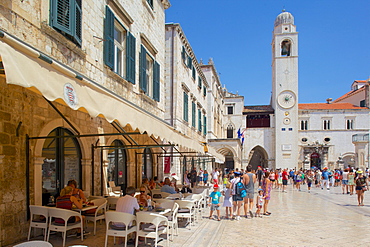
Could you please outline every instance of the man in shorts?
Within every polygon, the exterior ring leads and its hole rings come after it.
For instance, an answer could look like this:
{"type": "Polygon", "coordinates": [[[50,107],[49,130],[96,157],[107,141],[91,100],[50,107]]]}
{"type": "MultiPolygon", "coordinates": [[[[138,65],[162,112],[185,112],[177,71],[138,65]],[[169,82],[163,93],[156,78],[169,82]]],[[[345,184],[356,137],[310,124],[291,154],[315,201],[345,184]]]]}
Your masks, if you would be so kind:
{"type": "Polygon", "coordinates": [[[252,166],[248,165],[250,166],[247,166],[246,171],[247,173],[243,175],[243,182],[245,186],[247,194],[245,198],[244,196],[244,210],[246,218],[253,218],[252,207],[253,209],[254,190],[254,185],[256,181],[256,175],[252,173],[252,166]]]}
{"type": "Polygon", "coordinates": [[[218,184],[219,179],[218,181],[218,179],[220,174],[217,168],[216,167],[213,173],[212,172],[212,177],[214,184],[218,184]]]}
{"type": "Polygon", "coordinates": [[[240,220],[240,209],[242,205],[243,199],[241,196],[241,195],[236,194],[236,185],[239,181],[243,181],[242,180],[240,176],[241,174],[238,172],[234,172],[234,177],[231,181],[232,190],[233,208],[233,218],[237,220],[240,220]]]}
{"type": "Polygon", "coordinates": [[[283,188],[283,192],[287,192],[287,186],[289,177],[288,174],[287,169],[284,169],[282,173],[282,178],[283,188]]]}

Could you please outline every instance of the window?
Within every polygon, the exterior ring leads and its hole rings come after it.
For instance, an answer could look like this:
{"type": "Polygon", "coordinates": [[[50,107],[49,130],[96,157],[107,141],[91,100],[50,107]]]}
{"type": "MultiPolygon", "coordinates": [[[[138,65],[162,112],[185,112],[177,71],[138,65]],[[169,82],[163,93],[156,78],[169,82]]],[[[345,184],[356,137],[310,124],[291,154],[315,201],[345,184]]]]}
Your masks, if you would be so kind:
{"type": "Polygon", "coordinates": [[[346,129],[348,130],[352,130],[353,129],[353,125],[354,121],[353,119],[347,119],[346,122],[346,129]]]}
{"type": "Polygon", "coordinates": [[[281,44],[281,55],[284,56],[290,56],[291,52],[291,41],[289,40],[284,40],[281,44]]]}
{"type": "Polygon", "coordinates": [[[227,127],[227,138],[234,138],[234,129],[232,125],[230,123],[227,127]]]}
{"type": "Polygon", "coordinates": [[[153,0],[147,0],[147,2],[150,6],[153,10],[153,0]]]}
{"type": "Polygon", "coordinates": [[[190,69],[192,69],[193,65],[192,67],[192,58],[189,56],[188,55],[187,62],[187,67],[190,69]]]}
{"type": "Polygon", "coordinates": [[[183,94],[184,99],[183,100],[183,118],[187,123],[188,121],[188,95],[185,91],[183,94]]]}
{"type": "Polygon", "coordinates": [[[46,205],[48,203],[48,199],[51,195],[55,196],[67,185],[68,180],[76,180],[81,190],[81,183],[82,179],[81,170],[81,151],[77,138],[70,136],[74,134],[67,129],[59,127],[50,132],[48,136],[55,136],[56,138],[46,138],[42,150],[42,157],[46,157],[42,166],[42,173],[43,195],[42,205],[46,205]],[[58,138],[56,137],[62,136],[62,138],[58,138]]]}
{"type": "Polygon", "coordinates": [[[196,105],[194,101],[192,103],[192,127],[194,127],[195,129],[196,125],[196,105]]]}
{"type": "Polygon", "coordinates": [[[227,110],[228,115],[230,115],[234,114],[233,111],[233,106],[229,106],[228,105],[227,110]]]}
{"type": "Polygon", "coordinates": [[[196,70],[194,66],[192,68],[192,77],[194,81],[196,77],[196,70]]]}
{"type": "Polygon", "coordinates": [[[326,130],[330,130],[331,128],[330,124],[331,126],[330,120],[323,120],[323,129],[326,130]]]}
{"type": "Polygon", "coordinates": [[[206,86],[203,86],[203,96],[206,96],[207,92],[207,90],[206,86]]]}
{"type": "Polygon", "coordinates": [[[82,11],[81,7],[82,5],[81,0],[55,0],[51,1],[50,20],[51,26],[57,30],[70,40],[75,43],[81,46],[82,40],[82,11]]]}
{"type": "Polygon", "coordinates": [[[198,76],[198,88],[201,89],[202,87],[202,81],[200,76],[198,76]]]}
{"type": "Polygon", "coordinates": [[[106,7],[106,14],[104,28],[104,63],[112,70],[119,75],[124,78],[131,83],[135,84],[135,68],[136,40],[134,36],[129,32],[116,20],[114,14],[107,5],[106,7]]]}
{"type": "Polygon", "coordinates": [[[107,173],[108,181],[114,181],[117,186],[120,186],[124,192],[127,186],[127,164],[126,151],[125,151],[123,143],[119,140],[114,140],[112,144],[111,145],[112,149],[109,149],[107,159],[108,157],[108,168],[107,173]]]}
{"type": "Polygon", "coordinates": [[[360,103],[360,107],[366,107],[366,102],[365,104],[366,101],[365,100],[361,100],[360,103]]]}
{"type": "Polygon", "coordinates": [[[147,178],[149,181],[152,177],[153,179],[153,167],[152,154],[151,149],[147,148],[145,148],[144,151],[144,153],[142,157],[142,179],[147,178]]]}
{"type": "Polygon", "coordinates": [[[247,128],[261,128],[270,127],[270,115],[266,114],[267,115],[247,115],[247,128]]]}
{"type": "Polygon", "coordinates": [[[201,132],[202,132],[202,118],[201,109],[198,109],[198,131],[201,132]]]}
{"type": "Polygon", "coordinates": [[[207,119],[205,113],[203,116],[203,135],[207,135],[207,119]]]}
{"type": "Polygon", "coordinates": [[[160,66],[150,55],[146,50],[143,45],[141,45],[140,62],[140,89],[146,94],[154,99],[154,100],[159,101],[160,99],[160,66]]]}
{"type": "Polygon", "coordinates": [[[308,120],[301,120],[300,123],[300,130],[308,130],[308,120]]]}

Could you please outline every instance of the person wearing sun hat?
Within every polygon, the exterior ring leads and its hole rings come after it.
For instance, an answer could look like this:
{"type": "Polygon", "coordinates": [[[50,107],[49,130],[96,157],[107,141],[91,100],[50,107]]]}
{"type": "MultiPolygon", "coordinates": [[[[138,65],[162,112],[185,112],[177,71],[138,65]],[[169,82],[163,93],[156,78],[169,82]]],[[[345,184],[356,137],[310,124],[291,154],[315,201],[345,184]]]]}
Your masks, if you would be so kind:
{"type": "Polygon", "coordinates": [[[356,173],[357,173],[357,176],[355,180],[356,190],[358,202],[358,206],[364,206],[363,199],[364,201],[364,192],[368,190],[369,188],[368,182],[366,177],[364,175],[362,170],[360,169],[358,169],[356,173]]]}

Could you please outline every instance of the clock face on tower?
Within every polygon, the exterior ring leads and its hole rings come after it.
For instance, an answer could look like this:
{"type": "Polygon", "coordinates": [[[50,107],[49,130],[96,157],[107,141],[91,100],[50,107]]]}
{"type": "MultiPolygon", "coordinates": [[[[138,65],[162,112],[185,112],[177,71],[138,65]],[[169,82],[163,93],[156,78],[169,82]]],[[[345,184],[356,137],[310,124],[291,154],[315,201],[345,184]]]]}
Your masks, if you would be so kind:
{"type": "Polygon", "coordinates": [[[283,108],[288,109],[288,108],[292,108],[294,106],[296,102],[296,98],[295,94],[291,91],[285,90],[287,91],[282,91],[279,95],[277,100],[279,105],[283,108]]]}

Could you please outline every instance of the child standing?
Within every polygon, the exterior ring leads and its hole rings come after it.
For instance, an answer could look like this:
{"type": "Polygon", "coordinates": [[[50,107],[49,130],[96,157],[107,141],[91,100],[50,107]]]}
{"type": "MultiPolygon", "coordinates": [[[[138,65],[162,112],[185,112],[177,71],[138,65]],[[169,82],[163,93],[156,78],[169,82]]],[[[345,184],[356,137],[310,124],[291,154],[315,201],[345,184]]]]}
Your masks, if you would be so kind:
{"type": "Polygon", "coordinates": [[[264,202],[264,198],[263,193],[264,191],[261,189],[258,190],[258,191],[256,207],[257,209],[255,215],[257,217],[262,217],[260,213],[264,202]]]}
{"type": "Polygon", "coordinates": [[[211,207],[210,211],[210,215],[209,218],[212,219],[213,213],[213,211],[217,210],[217,220],[220,221],[220,205],[219,200],[221,196],[221,194],[218,190],[218,184],[216,183],[213,188],[214,188],[214,190],[210,195],[210,201],[209,203],[211,207]]]}
{"type": "Polygon", "coordinates": [[[223,189],[225,189],[227,184],[228,184],[228,180],[227,175],[224,175],[223,180],[223,189]]]}
{"type": "Polygon", "coordinates": [[[225,198],[224,197],[223,207],[226,207],[226,219],[229,219],[229,214],[231,218],[232,216],[232,195],[231,184],[227,182],[226,187],[222,193],[225,198]]]}

